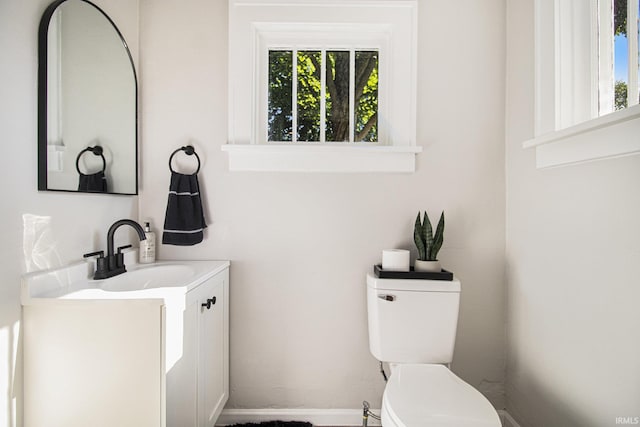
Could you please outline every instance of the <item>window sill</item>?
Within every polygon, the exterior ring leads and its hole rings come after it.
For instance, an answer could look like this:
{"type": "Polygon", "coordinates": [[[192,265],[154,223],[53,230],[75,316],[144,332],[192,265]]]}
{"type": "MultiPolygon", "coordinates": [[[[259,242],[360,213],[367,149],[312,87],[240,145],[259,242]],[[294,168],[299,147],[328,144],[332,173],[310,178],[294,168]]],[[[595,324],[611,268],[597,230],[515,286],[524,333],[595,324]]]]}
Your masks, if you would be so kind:
{"type": "Polygon", "coordinates": [[[229,171],[256,171],[299,172],[363,173],[374,172],[399,173],[410,173],[415,171],[415,155],[422,151],[422,147],[412,146],[356,146],[334,145],[298,145],[276,144],[264,145],[242,144],[224,144],[221,149],[229,154],[229,171]]]}
{"type": "Polygon", "coordinates": [[[522,148],[536,148],[536,167],[541,168],[559,166],[640,153],[640,105],[635,105],[624,110],[610,114],[561,130],[545,134],[524,142],[522,148]]]}

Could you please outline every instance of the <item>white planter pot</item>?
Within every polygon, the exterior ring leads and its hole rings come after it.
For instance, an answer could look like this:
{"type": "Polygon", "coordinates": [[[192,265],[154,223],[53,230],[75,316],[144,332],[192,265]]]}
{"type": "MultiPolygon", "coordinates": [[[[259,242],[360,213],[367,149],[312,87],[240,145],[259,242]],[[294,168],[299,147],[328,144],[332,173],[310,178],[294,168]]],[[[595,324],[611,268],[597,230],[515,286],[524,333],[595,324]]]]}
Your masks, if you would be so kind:
{"type": "Polygon", "coordinates": [[[419,272],[441,272],[441,265],[439,261],[428,261],[416,260],[414,266],[414,271],[419,272]]]}

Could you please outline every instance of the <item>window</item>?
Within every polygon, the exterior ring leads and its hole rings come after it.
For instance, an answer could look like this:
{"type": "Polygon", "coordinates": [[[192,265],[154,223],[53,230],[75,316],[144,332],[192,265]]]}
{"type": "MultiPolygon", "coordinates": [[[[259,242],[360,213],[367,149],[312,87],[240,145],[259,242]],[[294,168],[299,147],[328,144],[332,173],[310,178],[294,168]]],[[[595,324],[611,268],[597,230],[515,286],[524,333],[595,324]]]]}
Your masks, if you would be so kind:
{"type": "Polygon", "coordinates": [[[378,142],[377,122],[378,104],[378,51],[350,50],[269,50],[268,71],[268,112],[266,128],[268,142],[378,142]]]}
{"type": "Polygon", "coordinates": [[[535,0],[535,50],[536,74],[535,137],[523,144],[525,148],[535,147],[538,168],[630,154],[640,152],[640,123],[638,51],[638,17],[640,10],[637,0],[535,0]]]}
{"type": "Polygon", "coordinates": [[[599,46],[598,58],[599,62],[600,104],[599,115],[603,115],[638,104],[640,99],[638,59],[639,55],[638,44],[640,34],[638,30],[638,19],[640,8],[638,0],[599,0],[599,18],[598,22],[599,46]]]}
{"type": "Polygon", "coordinates": [[[415,154],[422,150],[416,143],[416,86],[417,0],[328,0],[321,2],[310,0],[230,0],[229,41],[229,141],[222,149],[228,152],[230,170],[249,170],[371,172],[412,172],[415,168],[415,154]]]}

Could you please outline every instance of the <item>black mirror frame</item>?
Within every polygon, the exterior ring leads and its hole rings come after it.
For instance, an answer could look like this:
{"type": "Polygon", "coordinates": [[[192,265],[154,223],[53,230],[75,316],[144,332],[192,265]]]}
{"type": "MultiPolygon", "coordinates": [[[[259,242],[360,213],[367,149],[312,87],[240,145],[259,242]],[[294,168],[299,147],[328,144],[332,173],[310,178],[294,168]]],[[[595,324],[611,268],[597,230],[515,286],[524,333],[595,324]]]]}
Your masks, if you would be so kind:
{"type": "Polygon", "coordinates": [[[138,80],[135,65],[131,53],[124,37],[113,21],[100,7],[88,0],[79,0],[92,6],[104,16],[112,26],[121,40],[129,58],[133,72],[135,95],[135,180],[135,193],[120,193],[114,192],[102,193],[84,192],[76,190],[54,189],[49,189],[47,179],[47,126],[47,107],[48,103],[47,82],[48,31],[51,18],[56,9],[68,0],[56,0],[45,9],[39,25],[38,36],[38,148],[38,191],[56,191],[73,193],[94,194],[133,195],[138,195],[139,187],[138,146],[139,133],[138,128],[138,80]]]}

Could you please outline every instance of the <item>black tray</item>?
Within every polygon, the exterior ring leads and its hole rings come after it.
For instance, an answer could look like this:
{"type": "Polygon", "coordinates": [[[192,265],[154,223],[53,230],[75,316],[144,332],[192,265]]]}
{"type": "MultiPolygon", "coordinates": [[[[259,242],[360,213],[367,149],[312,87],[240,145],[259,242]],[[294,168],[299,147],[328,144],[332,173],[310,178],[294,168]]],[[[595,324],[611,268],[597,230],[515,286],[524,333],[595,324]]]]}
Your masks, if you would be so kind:
{"type": "Polygon", "coordinates": [[[381,265],[374,265],[374,273],[378,278],[399,279],[411,279],[434,280],[453,281],[453,273],[444,269],[439,272],[416,272],[412,266],[409,272],[383,270],[381,265]]]}

